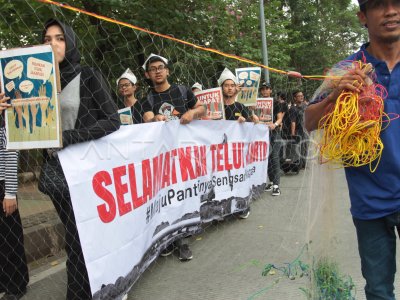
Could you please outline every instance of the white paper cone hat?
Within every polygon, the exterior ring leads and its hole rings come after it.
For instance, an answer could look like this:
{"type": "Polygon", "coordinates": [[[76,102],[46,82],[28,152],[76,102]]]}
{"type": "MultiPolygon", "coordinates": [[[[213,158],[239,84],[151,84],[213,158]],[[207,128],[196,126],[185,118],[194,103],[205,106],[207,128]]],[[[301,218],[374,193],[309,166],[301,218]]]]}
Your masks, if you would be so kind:
{"type": "Polygon", "coordinates": [[[197,82],[190,88],[193,90],[195,88],[199,89],[200,91],[204,90],[202,88],[202,85],[199,83],[197,82]]]}
{"type": "Polygon", "coordinates": [[[118,85],[120,80],[123,79],[128,79],[131,83],[135,84],[137,83],[137,79],[136,77],[130,69],[129,67],[128,69],[126,69],[124,73],[118,78],[116,82],[118,87],[118,85]]]}
{"type": "Polygon", "coordinates": [[[152,53],[146,60],[142,66],[142,67],[146,72],[146,65],[150,58],[155,57],[159,57],[167,66],[168,64],[168,60],[165,58],[159,55],[154,54],[152,53]]]}
{"type": "Polygon", "coordinates": [[[225,68],[221,74],[220,78],[218,80],[218,85],[221,86],[225,81],[229,79],[233,81],[234,81],[235,84],[238,84],[238,81],[235,75],[227,68],[225,68]]]}

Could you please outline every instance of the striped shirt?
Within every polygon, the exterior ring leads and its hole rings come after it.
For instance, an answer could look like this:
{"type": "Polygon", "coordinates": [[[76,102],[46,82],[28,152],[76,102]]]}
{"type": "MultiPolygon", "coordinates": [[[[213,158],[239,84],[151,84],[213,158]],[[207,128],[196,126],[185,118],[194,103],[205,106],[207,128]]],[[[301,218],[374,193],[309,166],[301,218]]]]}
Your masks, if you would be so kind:
{"type": "Polygon", "coordinates": [[[0,181],[5,181],[5,196],[11,198],[16,196],[18,187],[18,179],[17,175],[18,163],[18,151],[7,151],[6,148],[6,142],[7,144],[5,128],[0,126],[0,181]]]}

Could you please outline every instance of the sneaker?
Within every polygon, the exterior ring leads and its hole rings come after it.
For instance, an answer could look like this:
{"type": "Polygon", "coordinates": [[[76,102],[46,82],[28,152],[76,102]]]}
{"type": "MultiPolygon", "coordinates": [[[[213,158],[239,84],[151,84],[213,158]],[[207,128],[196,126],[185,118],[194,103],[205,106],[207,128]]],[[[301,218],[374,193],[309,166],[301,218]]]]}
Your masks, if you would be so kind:
{"type": "Polygon", "coordinates": [[[192,259],[193,258],[192,251],[190,249],[188,244],[183,244],[185,245],[180,246],[179,251],[179,259],[182,261],[187,261],[192,259]]]}
{"type": "Polygon", "coordinates": [[[248,209],[244,211],[237,216],[241,219],[247,219],[249,217],[250,213],[250,209],[248,209]]]}
{"type": "Polygon", "coordinates": [[[274,185],[272,189],[272,196],[279,196],[281,193],[278,185],[274,185]]]}
{"type": "Polygon", "coordinates": [[[272,190],[273,185],[272,181],[271,183],[268,183],[265,188],[265,189],[263,190],[267,192],[272,190]]]}
{"type": "Polygon", "coordinates": [[[171,255],[174,251],[175,248],[173,244],[171,244],[167,246],[160,254],[160,256],[165,257],[171,255]]]}

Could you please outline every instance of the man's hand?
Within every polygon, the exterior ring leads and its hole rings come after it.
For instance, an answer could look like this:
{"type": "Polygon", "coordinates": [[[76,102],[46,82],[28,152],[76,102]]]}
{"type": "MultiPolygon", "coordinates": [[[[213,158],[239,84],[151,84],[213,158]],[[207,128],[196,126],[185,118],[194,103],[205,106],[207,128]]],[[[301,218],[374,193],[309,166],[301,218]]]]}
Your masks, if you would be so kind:
{"type": "Polygon", "coordinates": [[[6,216],[6,217],[12,215],[17,209],[17,202],[16,197],[12,198],[4,198],[3,203],[3,210],[6,216]]]}
{"type": "Polygon", "coordinates": [[[368,67],[368,66],[363,69],[353,69],[351,70],[343,76],[342,76],[340,80],[335,84],[336,86],[332,92],[328,95],[327,100],[331,103],[335,103],[340,94],[345,90],[352,92],[360,93],[361,87],[367,85],[367,81],[368,77],[366,74],[370,72],[372,67],[368,67]]]}
{"type": "Polygon", "coordinates": [[[342,92],[346,90],[350,92],[360,92],[361,87],[366,85],[370,85],[372,82],[367,75],[372,69],[372,65],[368,64],[362,69],[353,69],[348,72],[338,80],[332,82],[334,89],[324,100],[312,105],[307,107],[305,113],[305,128],[310,131],[317,129],[319,125],[321,118],[325,116],[332,108],[335,104],[337,99],[342,92]]]}
{"type": "Polygon", "coordinates": [[[258,124],[259,123],[259,119],[254,113],[251,117],[252,120],[254,124],[258,124]]]}
{"type": "Polygon", "coordinates": [[[275,125],[275,123],[269,123],[268,126],[270,130],[275,130],[278,126],[275,125]]]}
{"type": "Polygon", "coordinates": [[[180,119],[180,123],[183,124],[187,124],[191,122],[194,118],[194,112],[193,110],[189,110],[183,114],[180,119]]]}
{"type": "Polygon", "coordinates": [[[157,114],[156,116],[155,114],[154,121],[158,122],[159,121],[167,121],[167,120],[166,116],[159,114],[157,114]]]}
{"type": "Polygon", "coordinates": [[[12,104],[8,104],[7,102],[10,98],[9,97],[5,97],[5,93],[0,93],[0,113],[4,110],[12,106],[10,105],[12,104]]]}
{"type": "Polygon", "coordinates": [[[239,123],[243,123],[247,121],[246,120],[243,116],[239,116],[237,120],[239,123]]]}

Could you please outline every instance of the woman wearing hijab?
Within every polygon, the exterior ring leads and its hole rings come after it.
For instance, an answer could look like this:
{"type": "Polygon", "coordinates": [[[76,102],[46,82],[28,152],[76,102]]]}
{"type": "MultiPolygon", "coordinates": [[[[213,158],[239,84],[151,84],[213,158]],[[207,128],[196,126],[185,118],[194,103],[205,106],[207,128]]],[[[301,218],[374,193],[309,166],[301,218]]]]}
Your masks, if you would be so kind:
{"type": "MultiPolygon", "coordinates": [[[[59,96],[61,109],[61,116],[63,148],[73,144],[100,138],[118,129],[120,124],[116,106],[110,95],[108,87],[100,72],[91,68],[80,65],[80,54],[78,49],[76,36],[72,28],[55,19],[52,19],[46,22],[43,34],[43,43],[52,45],[55,53],[55,58],[59,65],[62,91],[59,96]]],[[[68,282],[66,299],[91,299],[91,294],[87,271],[84,260],[68,186],[56,152],[47,150],[47,159],[42,168],[41,177],[39,181],[39,189],[50,197],[65,228],[65,236],[67,259],[67,276],[68,282]]]]}

